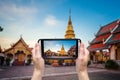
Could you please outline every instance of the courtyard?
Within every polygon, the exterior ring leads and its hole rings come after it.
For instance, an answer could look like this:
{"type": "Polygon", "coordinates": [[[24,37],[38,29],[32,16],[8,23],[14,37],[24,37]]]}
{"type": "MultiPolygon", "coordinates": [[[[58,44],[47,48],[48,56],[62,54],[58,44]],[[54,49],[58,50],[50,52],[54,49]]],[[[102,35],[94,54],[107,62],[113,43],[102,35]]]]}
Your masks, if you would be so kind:
{"type": "MultiPolygon", "coordinates": [[[[75,68],[75,66],[54,67],[47,65],[46,66],[45,71],[43,76],[43,80],[78,80],[77,75],[75,68]]],[[[33,72],[33,67],[32,65],[30,66],[17,66],[5,67],[1,67],[0,70],[0,80],[30,80],[33,72]]],[[[120,71],[108,70],[107,70],[103,68],[88,68],[88,72],[89,74],[90,80],[114,80],[112,79],[116,80],[120,80],[120,71]]]]}

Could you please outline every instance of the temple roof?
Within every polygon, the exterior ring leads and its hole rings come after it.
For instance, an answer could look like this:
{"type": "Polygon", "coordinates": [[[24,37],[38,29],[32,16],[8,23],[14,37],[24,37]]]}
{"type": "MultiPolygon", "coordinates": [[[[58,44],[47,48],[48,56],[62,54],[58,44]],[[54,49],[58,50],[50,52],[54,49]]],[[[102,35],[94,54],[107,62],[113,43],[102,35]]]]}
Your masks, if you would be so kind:
{"type": "Polygon", "coordinates": [[[68,52],[71,51],[76,51],[76,46],[72,46],[69,50],[68,52]]]}
{"type": "Polygon", "coordinates": [[[109,32],[108,34],[102,35],[95,38],[91,43],[91,44],[100,43],[106,41],[106,40],[111,34],[109,32]]]}
{"type": "Polygon", "coordinates": [[[97,36],[102,35],[103,33],[103,35],[112,31],[119,23],[119,21],[118,23],[119,19],[114,21],[100,28],[100,29],[96,35],[97,36]]]}
{"type": "Polygon", "coordinates": [[[118,41],[120,42],[120,21],[119,19],[117,20],[102,27],[100,29],[97,33],[95,37],[91,42],[89,47],[87,48],[91,51],[93,51],[105,49],[109,48],[109,45],[106,45],[111,42],[111,43],[115,42],[119,42],[118,41]]]}
{"type": "Polygon", "coordinates": [[[107,44],[112,44],[120,42],[120,24],[119,24],[115,31],[113,33],[110,38],[107,42],[107,44]]]}
{"type": "Polygon", "coordinates": [[[29,47],[23,39],[22,36],[15,44],[11,45],[12,46],[4,51],[5,52],[6,52],[14,48],[17,44],[21,42],[25,47],[27,50],[31,52],[32,48],[29,48],[29,47]]]}
{"type": "Polygon", "coordinates": [[[94,44],[88,47],[88,50],[92,52],[95,51],[104,49],[108,49],[106,48],[110,47],[105,44],[99,43],[98,44],[94,44]]]}
{"type": "Polygon", "coordinates": [[[116,29],[115,29],[113,33],[115,33],[120,32],[120,23],[116,29]]]}
{"type": "Polygon", "coordinates": [[[52,52],[49,48],[46,52],[47,53],[52,52]]]}

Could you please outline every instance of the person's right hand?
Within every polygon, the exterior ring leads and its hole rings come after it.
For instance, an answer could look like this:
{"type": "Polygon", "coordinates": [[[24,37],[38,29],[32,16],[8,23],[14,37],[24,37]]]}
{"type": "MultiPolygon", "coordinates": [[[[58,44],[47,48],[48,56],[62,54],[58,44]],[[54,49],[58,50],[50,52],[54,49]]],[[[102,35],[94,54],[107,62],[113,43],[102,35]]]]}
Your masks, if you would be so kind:
{"type": "Polygon", "coordinates": [[[76,69],[78,74],[79,80],[89,80],[87,69],[87,67],[89,56],[89,52],[83,43],[80,43],[79,49],[77,50],[79,50],[78,53],[78,58],[76,60],[76,69]]]}

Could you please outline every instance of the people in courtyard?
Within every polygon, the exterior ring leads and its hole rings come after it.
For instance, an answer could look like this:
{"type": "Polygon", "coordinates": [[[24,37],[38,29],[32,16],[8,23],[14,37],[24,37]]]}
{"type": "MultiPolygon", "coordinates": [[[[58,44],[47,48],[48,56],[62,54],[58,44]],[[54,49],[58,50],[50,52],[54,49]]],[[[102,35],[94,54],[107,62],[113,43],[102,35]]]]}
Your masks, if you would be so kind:
{"type": "MultiPolygon", "coordinates": [[[[76,70],[78,75],[78,79],[81,80],[89,80],[88,72],[87,71],[87,66],[88,60],[89,52],[83,43],[79,43],[80,45],[78,51],[79,49],[78,54],[78,58],[76,60],[76,70]]],[[[41,48],[40,44],[36,43],[34,49],[32,51],[33,61],[34,65],[34,69],[33,73],[32,78],[31,80],[42,80],[42,76],[44,71],[45,66],[44,61],[43,57],[42,59],[40,48],[41,50],[40,46],[41,48]]]]}

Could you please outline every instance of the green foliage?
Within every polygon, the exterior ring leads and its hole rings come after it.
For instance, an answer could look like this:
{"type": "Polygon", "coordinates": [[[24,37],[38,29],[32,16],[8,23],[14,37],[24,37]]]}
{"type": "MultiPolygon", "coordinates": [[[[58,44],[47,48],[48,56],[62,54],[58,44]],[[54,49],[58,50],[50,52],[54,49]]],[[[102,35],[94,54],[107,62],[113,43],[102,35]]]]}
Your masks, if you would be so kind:
{"type": "Polygon", "coordinates": [[[91,60],[90,62],[89,60],[87,65],[88,67],[91,63],[91,60]]]}
{"type": "Polygon", "coordinates": [[[7,57],[5,61],[7,66],[11,65],[10,64],[11,59],[7,57]]]}
{"type": "Polygon", "coordinates": [[[119,65],[113,60],[108,60],[107,62],[106,60],[105,67],[105,68],[110,69],[115,69],[115,70],[119,69],[119,65]]]}
{"type": "Polygon", "coordinates": [[[29,60],[28,58],[26,65],[30,65],[32,61],[31,57],[29,60]]]}
{"type": "Polygon", "coordinates": [[[3,30],[3,29],[0,25],[0,32],[4,31],[3,30]]]}

